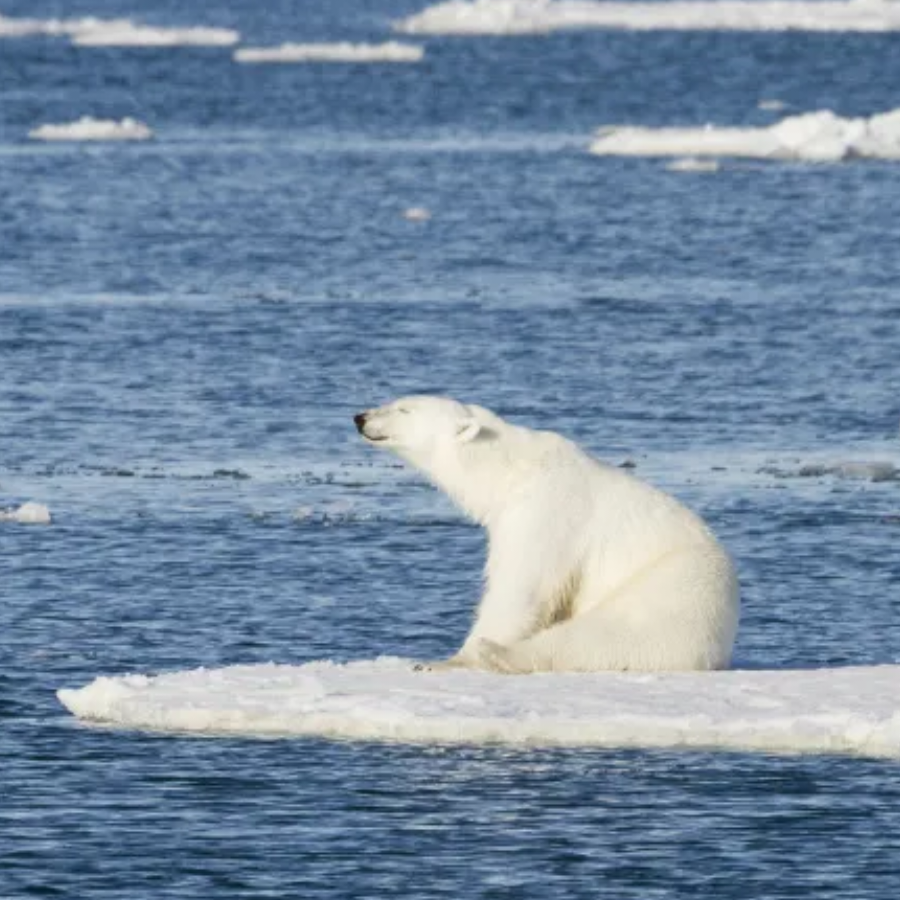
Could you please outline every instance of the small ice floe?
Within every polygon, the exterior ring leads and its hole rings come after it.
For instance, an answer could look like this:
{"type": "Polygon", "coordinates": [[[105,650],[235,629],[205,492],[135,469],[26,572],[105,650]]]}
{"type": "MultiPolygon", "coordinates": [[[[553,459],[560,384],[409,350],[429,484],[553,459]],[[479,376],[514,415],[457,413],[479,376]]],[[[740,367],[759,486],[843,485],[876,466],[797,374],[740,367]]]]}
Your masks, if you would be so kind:
{"type": "Polygon", "coordinates": [[[77,19],[52,19],[16,18],[0,15],[0,38],[16,38],[38,36],[71,36],[100,27],[121,26],[129,20],[104,20],[93,17],[89,17],[77,19]]]}
{"type": "Polygon", "coordinates": [[[0,521],[5,521],[16,522],[22,524],[50,524],[52,520],[49,508],[40,503],[28,501],[17,508],[6,510],[0,510],[0,521]]]}
{"type": "Polygon", "coordinates": [[[146,124],[127,116],[120,121],[98,119],[88,116],[83,116],[72,123],[42,125],[29,132],[28,136],[33,139],[48,141],[137,141],[150,139],[154,134],[146,124]]]}
{"type": "Polygon", "coordinates": [[[241,63],[283,63],[316,62],[368,63],[379,62],[408,63],[420,61],[424,55],[424,47],[391,41],[379,44],[355,44],[346,42],[334,43],[286,43],[276,47],[242,48],[235,51],[234,60],[241,63]]]}
{"type": "Polygon", "coordinates": [[[769,127],[672,127],[618,126],[604,127],[598,131],[589,152],[597,155],[665,157],[670,156],[718,156],[822,162],[835,162],[853,158],[900,160],[900,108],[866,118],[843,118],[828,110],[790,116],[769,127]]]}
{"type": "Polygon", "coordinates": [[[668,170],[675,172],[716,172],[720,167],[719,162],[715,159],[703,159],[695,157],[684,157],[673,160],[664,167],[668,170]]]}
{"type": "Polygon", "coordinates": [[[505,35],[545,33],[565,29],[594,28],[638,30],[697,30],[883,32],[900,30],[900,3],[883,0],[698,0],[669,0],[665,2],[627,2],[607,0],[446,0],[393,23],[395,30],[409,34],[505,35]]]}
{"type": "Polygon", "coordinates": [[[26,37],[31,35],[47,33],[51,20],[45,20],[26,18],[17,18],[7,17],[0,14],[0,38],[26,37]]]}
{"type": "Polygon", "coordinates": [[[240,40],[240,33],[232,29],[209,27],[159,27],[137,24],[128,20],[104,21],[99,21],[92,27],[81,27],[70,36],[73,43],[80,46],[159,47],[192,46],[232,46],[240,40]]]}
{"type": "Polygon", "coordinates": [[[103,19],[92,17],[73,19],[55,19],[13,18],[0,15],[0,38],[26,37],[39,35],[69,37],[74,44],[82,46],[232,46],[240,40],[240,32],[231,29],[208,27],[159,27],[138,24],[129,19],[103,19]]]}
{"type": "Polygon", "coordinates": [[[424,207],[409,207],[403,211],[403,217],[409,221],[422,222],[430,220],[432,215],[430,211],[424,207]]]}
{"type": "Polygon", "coordinates": [[[758,102],[757,107],[758,109],[766,111],[783,111],[787,106],[786,102],[776,99],[763,99],[758,102]]]}

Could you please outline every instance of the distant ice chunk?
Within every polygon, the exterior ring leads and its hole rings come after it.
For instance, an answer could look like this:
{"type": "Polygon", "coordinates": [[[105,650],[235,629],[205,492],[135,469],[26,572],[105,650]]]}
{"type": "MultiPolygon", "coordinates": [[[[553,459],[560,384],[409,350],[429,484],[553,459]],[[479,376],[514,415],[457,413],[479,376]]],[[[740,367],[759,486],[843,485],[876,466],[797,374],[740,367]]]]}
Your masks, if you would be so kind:
{"type": "Polygon", "coordinates": [[[210,27],[159,27],[144,25],[139,25],[127,20],[99,23],[94,27],[80,30],[72,36],[72,42],[80,46],[159,47],[188,46],[232,46],[240,40],[240,32],[231,29],[210,27]]]}
{"type": "Polygon", "coordinates": [[[15,18],[0,15],[0,38],[18,38],[38,35],[55,36],[71,36],[94,29],[121,26],[128,23],[128,20],[121,19],[115,20],[104,20],[93,17],[89,17],[77,19],[49,19],[15,18]]]}
{"type": "Polygon", "coordinates": [[[430,220],[432,215],[430,211],[424,207],[409,207],[403,211],[403,217],[409,221],[422,222],[430,220]]]}
{"type": "Polygon", "coordinates": [[[423,742],[502,742],[519,744],[630,747],[694,747],[900,755],[900,665],[812,670],[640,673],[545,674],[513,677],[476,671],[414,672],[410,661],[384,658],[342,665],[322,661],[294,667],[274,664],[176,672],[150,677],[139,675],[100,677],[81,689],[57,691],[63,705],[82,720],[128,728],[220,734],[281,735],[314,735],[423,742]]]}
{"type": "Polygon", "coordinates": [[[262,48],[241,48],[235,51],[234,58],[238,63],[277,63],[322,62],[360,63],[385,62],[411,63],[420,61],[424,55],[424,47],[391,41],[379,44],[355,44],[346,42],[334,43],[286,43],[276,47],[262,48]]]}
{"type": "Polygon", "coordinates": [[[48,507],[40,503],[29,501],[16,508],[9,510],[0,510],[0,521],[7,521],[16,522],[22,524],[50,524],[52,519],[48,507]]]}
{"type": "Polygon", "coordinates": [[[208,27],[161,27],[138,24],[129,19],[103,19],[92,17],[76,19],[45,19],[11,18],[0,15],[0,37],[24,37],[36,35],[59,36],[68,36],[75,44],[83,46],[231,46],[240,40],[240,32],[231,29],[208,27]]]}
{"type": "Polygon", "coordinates": [[[544,33],[565,29],[594,28],[644,30],[836,31],[882,32],[900,30],[900,4],[894,0],[659,0],[655,2],[606,2],[599,0],[451,0],[426,8],[422,12],[394,22],[396,31],[413,34],[455,34],[459,35],[544,33]]]}
{"type": "Polygon", "coordinates": [[[843,118],[827,110],[792,116],[768,127],[678,127],[610,126],[599,129],[589,151],[597,155],[642,156],[722,156],[826,162],[833,162],[855,157],[886,159],[900,159],[900,109],[867,118],[843,118]]]}
{"type": "Polygon", "coordinates": [[[786,109],[788,104],[783,101],[776,99],[761,99],[756,106],[761,110],[768,111],[780,111],[786,109]]]}
{"type": "Polygon", "coordinates": [[[120,121],[96,119],[90,116],[83,116],[74,122],[59,124],[46,124],[30,131],[28,136],[33,139],[48,141],[135,141],[151,139],[153,131],[145,124],[127,116],[120,121]]]}

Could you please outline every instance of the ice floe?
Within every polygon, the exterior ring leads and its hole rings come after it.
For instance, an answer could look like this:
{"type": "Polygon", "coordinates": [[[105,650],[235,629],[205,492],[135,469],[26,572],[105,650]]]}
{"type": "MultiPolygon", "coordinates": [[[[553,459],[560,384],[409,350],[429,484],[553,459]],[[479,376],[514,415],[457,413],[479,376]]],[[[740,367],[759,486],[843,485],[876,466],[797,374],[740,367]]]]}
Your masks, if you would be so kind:
{"type": "Polygon", "coordinates": [[[276,47],[242,48],[235,51],[234,58],[237,62],[246,63],[348,62],[353,63],[388,62],[418,62],[424,57],[424,49],[420,46],[391,41],[379,44],[355,44],[346,42],[334,43],[286,43],[276,47]]]}
{"type": "Polygon", "coordinates": [[[71,36],[94,29],[121,26],[129,20],[104,20],[93,17],[89,17],[77,19],[55,19],[19,18],[7,17],[0,14],[0,38],[19,38],[39,35],[52,36],[71,36]]]}
{"type": "Polygon", "coordinates": [[[186,46],[232,46],[240,40],[240,32],[231,29],[210,27],[158,27],[136,24],[130,21],[104,23],[93,28],[82,29],[72,36],[72,42],[80,46],[161,47],[186,46]]]}
{"type": "Polygon", "coordinates": [[[694,747],[900,755],[900,665],[812,670],[741,670],[712,673],[610,673],[507,676],[471,671],[415,673],[407,660],[384,658],[341,665],[323,661],[297,666],[271,664],[176,672],[151,677],[140,675],[98,678],[83,688],[57,691],[63,705],[82,720],[127,728],[217,734],[314,735],[423,742],[502,742],[518,744],[633,747],[694,747]]]}
{"type": "Polygon", "coordinates": [[[83,46],[230,46],[240,41],[240,33],[232,29],[209,27],[170,27],[143,25],[128,19],[103,19],[92,17],[76,19],[41,19],[4,17],[0,14],[0,38],[25,37],[39,35],[69,37],[73,43],[83,46]]]}
{"type": "Polygon", "coordinates": [[[150,139],[154,134],[146,124],[127,116],[121,120],[112,120],[96,119],[90,116],[83,116],[77,120],[69,123],[42,125],[30,131],[28,136],[33,139],[48,141],[136,141],[150,139]]]}
{"type": "Polygon", "coordinates": [[[721,156],[830,162],[851,158],[900,159],[900,108],[867,118],[843,118],[828,110],[814,112],[788,117],[769,127],[680,127],[608,126],[599,130],[590,148],[590,152],[599,155],[634,156],[721,156]]]}
{"type": "Polygon", "coordinates": [[[598,0],[451,0],[426,8],[422,12],[394,22],[395,30],[412,34],[534,34],[566,29],[595,28],[643,30],[723,30],[762,31],[777,30],[882,32],[900,30],[900,4],[894,0],[658,0],[654,2],[605,2],[598,0]]]}
{"type": "Polygon", "coordinates": [[[0,521],[16,522],[22,524],[50,524],[52,519],[48,507],[40,503],[29,501],[16,508],[5,510],[0,510],[0,521]]]}

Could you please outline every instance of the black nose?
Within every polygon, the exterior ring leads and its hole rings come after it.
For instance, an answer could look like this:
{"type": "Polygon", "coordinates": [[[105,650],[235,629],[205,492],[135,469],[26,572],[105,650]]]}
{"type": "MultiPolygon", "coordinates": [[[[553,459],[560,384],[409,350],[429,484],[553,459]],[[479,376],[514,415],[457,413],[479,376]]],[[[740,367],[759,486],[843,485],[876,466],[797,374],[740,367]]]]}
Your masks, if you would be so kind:
{"type": "Polygon", "coordinates": [[[366,420],[366,413],[361,413],[356,415],[355,415],[353,420],[359,433],[362,433],[366,420]]]}

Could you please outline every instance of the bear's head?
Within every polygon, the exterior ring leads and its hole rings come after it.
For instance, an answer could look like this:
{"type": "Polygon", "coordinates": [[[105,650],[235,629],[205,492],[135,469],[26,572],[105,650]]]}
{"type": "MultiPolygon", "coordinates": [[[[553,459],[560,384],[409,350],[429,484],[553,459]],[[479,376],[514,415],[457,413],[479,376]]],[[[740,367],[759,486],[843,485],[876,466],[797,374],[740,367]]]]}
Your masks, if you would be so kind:
{"type": "Polygon", "coordinates": [[[478,434],[481,427],[472,409],[454,399],[431,396],[414,396],[399,399],[389,404],[368,410],[355,416],[354,421],[359,432],[369,443],[392,450],[417,465],[427,466],[436,455],[473,440],[478,434]]]}

